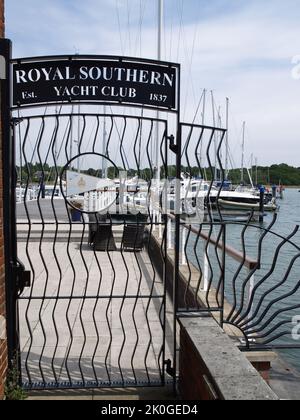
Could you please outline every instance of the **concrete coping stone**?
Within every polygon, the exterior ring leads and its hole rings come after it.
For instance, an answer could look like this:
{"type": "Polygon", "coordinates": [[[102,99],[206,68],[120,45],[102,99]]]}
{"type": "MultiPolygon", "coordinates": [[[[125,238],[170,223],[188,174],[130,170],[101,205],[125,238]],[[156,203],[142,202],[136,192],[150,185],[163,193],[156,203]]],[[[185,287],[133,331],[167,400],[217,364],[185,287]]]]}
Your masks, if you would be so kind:
{"type": "Polygon", "coordinates": [[[279,399],[251,364],[247,358],[235,345],[227,335],[212,317],[200,317],[196,318],[179,318],[180,327],[187,333],[194,348],[202,361],[208,372],[211,380],[222,399],[227,400],[279,400],[279,399]]]}

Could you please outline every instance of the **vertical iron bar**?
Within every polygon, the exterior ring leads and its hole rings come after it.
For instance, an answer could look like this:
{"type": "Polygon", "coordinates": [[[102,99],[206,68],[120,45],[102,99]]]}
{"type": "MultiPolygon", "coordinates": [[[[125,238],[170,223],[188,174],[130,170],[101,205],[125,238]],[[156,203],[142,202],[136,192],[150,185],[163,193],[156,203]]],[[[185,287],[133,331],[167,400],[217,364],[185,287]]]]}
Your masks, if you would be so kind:
{"type": "Polygon", "coordinates": [[[174,316],[173,324],[174,342],[174,368],[173,389],[175,396],[177,393],[177,323],[178,301],[178,284],[179,280],[180,252],[180,225],[181,201],[180,197],[181,191],[180,185],[181,173],[181,152],[182,128],[180,122],[180,114],[178,114],[177,141],[176,171],[176,175],[177,183],[176,181],[175,204],[175,209],[176,213],[175,218],[175,246],[174,277],[173,294],[174,316]]]}
{"type": "Polygon", "coordinates": [[[223,239],[222,260],[222,270],[221,291],[221,308],[220,323],[222,329],[224,326],[224,308],[225,302],[226,282],[226,243],[227,235],[226,224],[224,223],[222,225],[223,235],[223,239]]]}
{"type": "MultiPolygon", "coordinates": [[[[165,377],[164,362],[166,359],[166,328],[167,294],[167,271],[168,249],[168,217],[167,198],[164,204],[166,207],[163,214],[164,226],[165,237],[164,248],[164,269],[163,273],[164,289],[164,299],[163,303],[164,307],[163,320],[163,344],[162,375],[163,373],[162,382],[163,387],[165,384],[165,377]]],[[[167,139],[168,133],[168,125],[166,122],[165,147],[164,151],[165,155],[165,180],[168,180],[169,173],[168,168],[168,161],[169,163],[168,154],[168,143],[167,139]]],[[[168,195],[168,190],[166,190],[165,194],[168,195]]]]}

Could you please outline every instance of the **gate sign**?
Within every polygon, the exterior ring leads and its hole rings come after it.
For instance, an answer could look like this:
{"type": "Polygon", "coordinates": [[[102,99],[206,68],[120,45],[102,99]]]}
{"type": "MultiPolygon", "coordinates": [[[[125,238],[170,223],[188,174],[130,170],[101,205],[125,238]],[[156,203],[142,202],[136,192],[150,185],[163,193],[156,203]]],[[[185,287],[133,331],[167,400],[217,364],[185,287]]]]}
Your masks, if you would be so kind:
{"type": "Polygon", "coordinates": [[[177,106],[178,66],[144,61],[114,60],[86,59],[77,57],[73,59],[67,59],[43,61],[18,61],[13,64],[13,106],[26,106],[51,103],[80,102],[99,102],[127,104],[136,104],[158,108],[176,110],[177,106]]]}

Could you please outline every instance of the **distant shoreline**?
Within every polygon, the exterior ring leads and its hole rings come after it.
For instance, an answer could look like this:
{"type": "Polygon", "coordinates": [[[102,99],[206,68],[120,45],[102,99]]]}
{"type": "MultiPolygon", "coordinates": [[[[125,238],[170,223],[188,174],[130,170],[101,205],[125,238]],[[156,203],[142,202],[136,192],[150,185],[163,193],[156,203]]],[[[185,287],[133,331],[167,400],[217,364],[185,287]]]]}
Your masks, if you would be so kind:
{"type": "Polygon", "coordinates": [[[288,186],[284,186],[285,189],[300,189],[300,186],[290,186],[286,185],[288,186]]]}

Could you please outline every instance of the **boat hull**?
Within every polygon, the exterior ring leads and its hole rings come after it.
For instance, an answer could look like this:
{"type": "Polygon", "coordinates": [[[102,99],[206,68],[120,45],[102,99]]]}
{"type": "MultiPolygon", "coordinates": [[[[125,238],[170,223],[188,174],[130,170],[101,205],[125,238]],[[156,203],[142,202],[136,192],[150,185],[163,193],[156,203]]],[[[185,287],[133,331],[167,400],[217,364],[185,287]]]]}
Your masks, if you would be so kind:
{"type": "MultiPolygon", "coordinates": [[[[260,204],[257,204],[234,202],[219,199],[218,202],[221,207],[226,210],[230,210],[247,211],[247,212],[252,211],[259,211],[260,209],[260,204]]],[[[277,205],[273,203],[269,203],[269,204],[264,205],[264,211],[269,212],[275,212],[279,209],[277,205]]]]}

